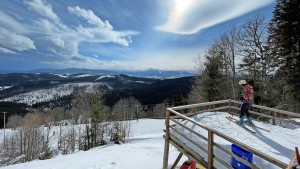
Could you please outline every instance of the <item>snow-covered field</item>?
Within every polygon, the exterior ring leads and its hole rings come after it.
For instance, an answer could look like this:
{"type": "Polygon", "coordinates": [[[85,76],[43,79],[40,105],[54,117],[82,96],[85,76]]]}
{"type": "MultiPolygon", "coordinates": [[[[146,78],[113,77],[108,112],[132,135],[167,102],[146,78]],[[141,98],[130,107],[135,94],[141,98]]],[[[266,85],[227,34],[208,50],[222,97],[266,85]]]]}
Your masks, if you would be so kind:
{"type": "MultiPolygon", "coordinates": [[[[162,168],[163,161],[164,141],[163,137],[165,125],[165,120],[149,119],[141,119],[137,121],[132,121],[133,131],[132,136],[127,144],[117,145],[110,143],[104,146],[95,148],[88,151],[81,151],[68,155],[59,155],[54,158],[47,160],[37,160],[30,162],[3,167],[3,169],[120,169],[135,169],[142,168],[153,169],[162,168]]],[[[255,134],[251,133],[232,122],[228,121],[225,117],[228,113],[214,112],[209,112],[192,117],[196,120],[229,136],[273,157],[282,161],[288,163],[295,147],[300,147],[300,127],[296,128],[290,129],[255,121],[253,122],[258,126],[270,129],[270,132],[257,129],[255,134]]],[[[261,168],[275,169],[275,166],[264,162],[258,158],[254,156],[253,163],[261,168]]],[[[169,165],[172,165],[179,153],[172,145],[170,149],[169,165]]],[[[232,144],[218,137],[215,137],[215,141],[229,149],[232,144]]],[[[183,123],[194,130],[201,131],[201,129],[191,124],[190,122],[184,121],[183,123]]],[[[230,156],[216,153],[224,160],[230,163],[230,156]]],[[[2,140],[3,130],[0,130],[0,139],[2,140]]],[[[191,138],[193,138],[190,133],[185,133],[191,138]]],[[[185,156],[179,164],[186,160],[185,156]]]]}
{"type": "MultiPolygon", "coordinates": [[[[3,167],[3,169],[120,169],[118,168],[127,169],[135,169],[142,168],[153,169],[162,168],[163,162],[164,141],[163,137],[165,125],[165,120],[147,119],[141,119],[137,121],[131,121],[132,125],[132,136],[127,144],[116,145],[111,142],[105,146],[94,148],[88,151],[81,151],[68,155],[60,155],[48,160],[37,160],[30,162],[3,167]]],[[[170,147],[170,164],[176,159],[179,153],[174,147],[170,147]]],[[[3,140],[3,130],[0,130],[0,139],[3,140]]],[[[182,157],[181,163],[187,159],[182,157]]]]}

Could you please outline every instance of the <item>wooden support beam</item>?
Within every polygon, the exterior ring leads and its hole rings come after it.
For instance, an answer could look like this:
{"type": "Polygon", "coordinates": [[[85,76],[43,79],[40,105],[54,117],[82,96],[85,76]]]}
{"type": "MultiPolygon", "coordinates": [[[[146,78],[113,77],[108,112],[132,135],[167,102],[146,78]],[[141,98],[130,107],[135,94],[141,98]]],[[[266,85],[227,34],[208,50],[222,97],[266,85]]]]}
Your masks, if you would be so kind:
{"type": "MultiPolygon", "coordinates": [[[[272,120],[272,124],[275,125],[276,125],[276,121],[274,117],[272,120]]],[[[276,112],[272,112],[272,116],[275,117],[276,117],[277,113],[276,115],[276,112]]]]}
{"type": "Polygon", "coordinates": [[[175,169],[175,168],[183,155],[183,154],[181,151],[180,153],[172,166],[171,169],[175,169]]]}
{"type": "Polygon", "coordinates": [[[164,149],[164,154],[163,165],[163,169],[167,169],[168,167],[168,163],[169,149],[170,137],[170,133],[169,126],[170,128],[169,120],[170,116],[170,112],[167,108],[166,113],[166,122],[165,120],[166,126],[165,142],[164,149]]]}
{"type": "Polygon", "coordinates": [[[214,156],[213,149],[213,141],[214,143],[213,133],[210,129],[208,132],[208,169],[213,169],[213,160],[214,156]]]}

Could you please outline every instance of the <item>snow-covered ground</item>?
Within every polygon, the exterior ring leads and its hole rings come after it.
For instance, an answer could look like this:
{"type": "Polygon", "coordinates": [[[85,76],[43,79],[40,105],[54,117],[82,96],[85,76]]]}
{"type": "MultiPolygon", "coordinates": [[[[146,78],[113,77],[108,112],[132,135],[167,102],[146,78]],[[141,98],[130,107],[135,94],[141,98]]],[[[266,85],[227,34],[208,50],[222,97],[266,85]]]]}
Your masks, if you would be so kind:
{"type": "MultiPolygon", "coordinates": [[[[147,119],[141,119],[137,121],[131,121],[132,125],[132,135],[128,143],[119,145],[111,143],[101,147],[94,148],[88,151],[81,151],[68,155],[59,155],[51,159],[45,160],[40,160],[3,167],[3,169],[120,169],[118,168],[127,169],[135,169],[142,168],[153,169],[162,168],[163,162],[164,141],[163,137],[165,125],[165,120],[147,119]]],[[[179,153],[172,145],[170,148],[170,164],[175,161],[179,153]]],[[[0,139],[3,140],[3,130],[0,130],[0,139]]],[[[180,163],[184,162],[187,158],[183,157],[180,163]]]]}
{"type": "MultiPolygon", "coordinates": [[[[47,160],[37,160],[30,162],[3,167],[3,169],[88,169],[135,169],[142,168],[153,169],[162,168],[164,148],[163,130],[165,127],[165,120],[149,119],[141,119],[137,121],[132,121],[133,131],[132,136],[127,144],[117,145],[110,143],[104,146],[95,148],[88,151],[81,151],[68,155],[59,155],[54,158],[47,160]]],[[[288,163],[295,147],[300,147],[300,127],[296,128],[290,129],[255,121],[253,122],[258,126],[270,129],[270,132],[257,129],[255,134],[251,133],[232,122],[228,121],[225,117],[228,113],[216,112],[208,112],[193,117],[194,119],[207,126],[213,128],[254,148],[284,162],[288,163]]],[[[261,168],[275,169],[275,166],[264,162],[258,158],[254,156],[253,163],[261,168]]],[[[173,146],[170,147],[169,165],[172,165],[179,153],[173,146]]],[[[215,137],[215,142],[230,149],[231,144],[223,139],[215,137]]],[[[200,131],[205,135],[205,131],[196,126],[192,125],[190,122],[182,121],[185,125],[192,128],[193,130],[200,131]]],[[[226,154],[221,154],[217,151],[217,155],[221,155],[222,159],[230,163],[230,156],[226,154]]],[[[2,140],[3,130],[0,130],[0,139],[2,140]]],[[[186,133],[189,137],[193,139],[193,137],[190,133],[186,133]]],[[[199,141],[202,145],[204,143],[198,139],[194,141],[199,141]]],[[[186,160],[185,156],[179,164],[186,160]]]]}

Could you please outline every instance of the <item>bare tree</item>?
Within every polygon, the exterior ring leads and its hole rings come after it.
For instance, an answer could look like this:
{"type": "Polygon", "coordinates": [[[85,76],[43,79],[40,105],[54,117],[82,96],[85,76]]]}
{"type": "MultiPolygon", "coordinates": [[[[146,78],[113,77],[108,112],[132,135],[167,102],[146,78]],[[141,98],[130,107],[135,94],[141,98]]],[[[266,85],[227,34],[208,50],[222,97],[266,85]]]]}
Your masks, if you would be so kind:
{"type": "Polygon", "coordinates": [[[66,118],[64,118],[66,111],[65,113],[65,108],[61,107],[54,107],[51,111],[50,109],[49,115],[50,113],[52,117],[50,118],[54,119],[54,120],[57,124],[55,125],[59,125],[60,122],[66,118]]]}
{"type": "Polygon", "coordinates": [[[125,141],[129,140],[132,128],[131,125],[132,122],[130,120],[134,119],[134,115],[136,114],[137,108],[136,110],[136,105],[140,105],[139,101],[133,97],[129,97],[129,98],[122,99],[117,102],[113,107],[112,111],[112,115],[113,119],[120,121],[122,121],[115,125],[115,130],[114,134],[119,136],[116,138],[121,138],[117,141],[121,140],[125,141]]]}
{"type": "Polygon", "coordinates": [[[85,135],[85,144],[84,149],[87,149],[103,144],[104,142],[102,135],[97,131],[101,130],[102,125],[100,123],[104,121],[105,118],[106,120],[105,108],[103,104],[102,95],[102,93],[98,90],[96,86],[92,87],[94,88],[81,87],[83,88],[78,88],[75,94],[75,98],[73,102],[75,106],[78,110],[81,118],[81,121],[86,124],[85,129],[86,130],[85,135]]]}
{"type": "Polygon", "coordinates": [[[11,115],[13,116],[9,116],[8,119],[7,123],[7,127],[10,128],[16,129],[16,128],[21,126],[21,124],[22,116],[18,115],[11,115]]]}
{"type": "Polygon", "coordinates": [[[25,161],[30,161],[34,159],[43,158],[47,158],[51,157],[52,153],[50,150],[49,139],[50,141],[50,127],[43,127],[42,125],[45,119],[43,114],[39,112],[29,113],[24,116],[21,121],[22,126],[17,128],[14,133],[7,137],[7,143],[5,152],[5,156],[10,159],[14,159],[21,156],[25,156],[25,161]]]}
{"type": "Polygon", "coordinates": [[[153,110],[154,117],[165,117],[166,105],[165,103],[163,103],[155,105],[155,108],[154,106],[153,110]]]}
{"type": "Polygon", "coordinates": [[[265,20],[265,17],[261,15],[258,15],[253,18],[245,23],[242,28],[239,34],[239,46],[241,53],[243,57],[243,63],[239,66],[245,70],[252,73],[253,79],[258,79],[261,77],[265,79],[270,71],[273,71],[272,66],[272,59],[270,55],[268,55],[269,50],[268,45],[267,39],[268,35],[267,28],[267,24],[265,20]]]}
{"type": "Polygon", "coordinates": [[[236,88],[237,86],[235,81],[236,77],[236,61],[238,57],[239,53],[238,48],[238,42],[237,44],[238,38],[238,31],[236,27],[234,26],[233,26],[222,35],[221,36],[219,40],[219,44],[221,49],[220,51],[221,51],[223,55],[222,57],[224,61],[223,62],[224,66],[226,69],[226,70],[225,74],[230,77],[231,77],[231,81],[232,97],[230,97],[234,99],[238,98],[235,96],[237,95],[236,88]]]}

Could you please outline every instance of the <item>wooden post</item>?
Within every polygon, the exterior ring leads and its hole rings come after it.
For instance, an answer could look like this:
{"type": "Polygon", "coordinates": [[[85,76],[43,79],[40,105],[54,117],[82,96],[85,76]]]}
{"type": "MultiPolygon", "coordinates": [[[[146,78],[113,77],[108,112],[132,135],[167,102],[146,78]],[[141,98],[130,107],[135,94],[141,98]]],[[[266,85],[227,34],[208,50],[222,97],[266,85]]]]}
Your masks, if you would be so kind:
{"type": "MultiPolygon", "coordinates": [[[[274,117],[272,120],[272,124],[275,125],[276,125],[276,119],[274,117]]],[[[276,117],[277,113],[276,112],[272,112],[272,116],[275,117],[276,117]]]]}
{"type": "Polygon", "coordinates": [[[213,158],[214,156],[213,153],[214,155],[213,150],[213,132],[210,130],[208,130],[208,169],[212,169],[214,168],[213,165],[213,158]]]}
{"type": "Polygon", "coordinates": [[[172,166],[171,169],[175,169],[175,168],[183,155],[183,153],[180,153],[172,166]]]}
{"type": "Polygon", "coordinates": [[[229,102],[228,113],[232,114],[234,113],[230,111],[232,111],[231,108],[231,99],[229,99],[229,102]]]}
{"type": "Polygon", "coordinates": [[[166,126],[165,142],[164,149],[164,154],[163,165],[163,169],[167,169],[168,167],[168,160],[169,152],[169,148],[170,140],[169,142],[170,137],[169,122],[170,116],[170,112],[167,108],[166,113],[166,122],[165,120],[166,126]]]}

